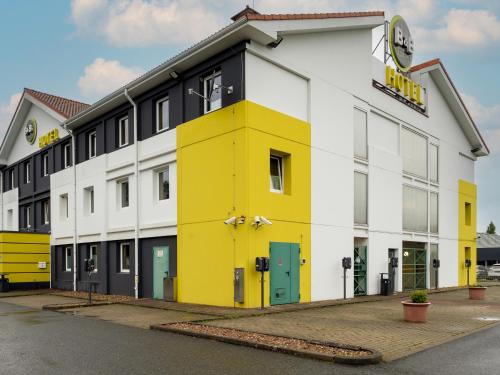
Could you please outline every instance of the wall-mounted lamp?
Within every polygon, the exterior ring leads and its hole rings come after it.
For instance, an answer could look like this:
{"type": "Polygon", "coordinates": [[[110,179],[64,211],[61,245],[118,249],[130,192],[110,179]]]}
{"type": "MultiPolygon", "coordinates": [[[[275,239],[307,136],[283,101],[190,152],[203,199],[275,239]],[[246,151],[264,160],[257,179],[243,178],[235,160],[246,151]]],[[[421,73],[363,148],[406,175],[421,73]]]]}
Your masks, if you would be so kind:
{"type": "Polygon", "coordinates": [[[257,228],[256,229],[264,225],[272,225],[272,222],[270,221],[266,218],[262,216],[255,216],[254,218],[254,222],[251,224],[253,225],[257,228]]]}
{"type": "Polygon", "coordinates": [[[177,79],[179,76],[179,74],[175,71],[173,71],[169,73],[170,77],[173,79],[177,79]]]}

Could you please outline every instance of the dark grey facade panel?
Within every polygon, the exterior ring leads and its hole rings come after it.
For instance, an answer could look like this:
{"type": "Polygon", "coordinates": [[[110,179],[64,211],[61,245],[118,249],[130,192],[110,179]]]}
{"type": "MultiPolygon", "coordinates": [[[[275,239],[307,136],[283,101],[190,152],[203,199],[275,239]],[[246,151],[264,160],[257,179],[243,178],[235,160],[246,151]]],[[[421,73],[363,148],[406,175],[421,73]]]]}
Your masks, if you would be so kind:
{"type": "Polygon", "coordinates": [[[58,289],[73,290],[73,273],[70,271],[66,271],[65,266],[65,248],[69,247],[73,249],[73,245],[60,245],[53,247],[54,251],[55,263],[54,260],[51,264],[51,271],[53,278],[52,283],[52,287],[58,289]]]}

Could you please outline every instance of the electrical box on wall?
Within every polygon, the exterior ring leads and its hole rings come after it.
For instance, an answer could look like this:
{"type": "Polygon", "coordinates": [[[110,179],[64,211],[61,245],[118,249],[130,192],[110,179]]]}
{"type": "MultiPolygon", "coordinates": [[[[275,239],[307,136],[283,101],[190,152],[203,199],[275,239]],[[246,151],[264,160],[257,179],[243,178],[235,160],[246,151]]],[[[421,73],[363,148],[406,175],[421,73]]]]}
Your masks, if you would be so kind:
{"type": "Polygon", "coordinates": [[[244,301],[244,268],[235,268],[234,273],[234,302],[241,303],[245,302],[244,301]]]}

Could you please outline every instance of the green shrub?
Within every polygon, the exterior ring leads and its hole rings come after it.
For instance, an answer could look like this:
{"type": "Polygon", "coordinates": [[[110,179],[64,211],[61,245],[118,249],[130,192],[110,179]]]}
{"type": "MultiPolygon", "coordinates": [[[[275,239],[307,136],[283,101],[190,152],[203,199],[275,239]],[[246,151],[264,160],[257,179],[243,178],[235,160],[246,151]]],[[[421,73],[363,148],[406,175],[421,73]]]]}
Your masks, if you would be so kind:
{"type": "Polygon", "coordinates": [[[426,291],[414,291],[410,296],[411,301],[414,303],[426,303],[428,302],[428,298],[427,293],[426,291]]]}
{"type": "Polygon", "coordinates": [[[483,285],[478,283],[474,284],[471,284],[470,287],[475,288],[479,288],[483,287],[483,285]]]}

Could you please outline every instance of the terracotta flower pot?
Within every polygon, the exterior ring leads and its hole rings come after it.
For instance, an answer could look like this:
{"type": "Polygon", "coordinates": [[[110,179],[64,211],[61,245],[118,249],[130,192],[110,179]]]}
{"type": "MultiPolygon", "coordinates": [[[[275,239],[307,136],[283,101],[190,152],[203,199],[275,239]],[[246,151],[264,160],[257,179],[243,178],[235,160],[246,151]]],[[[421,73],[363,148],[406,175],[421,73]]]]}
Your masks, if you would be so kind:
{"type": "Polygon", "coordinates": [[[472,300],[483,300],[485,299],[486,287],[469,287],[469,298],[472,300]]]}
{"type": "Polygon", "coordinates": [[[431,304],[430,302],[422,303],[415,303],[408,301],[402,301],[403,308],[404,314],[404,320],[408,322],[419,323],[424,323],[427,321],[427,317],[428,309],[431,304]]]}

